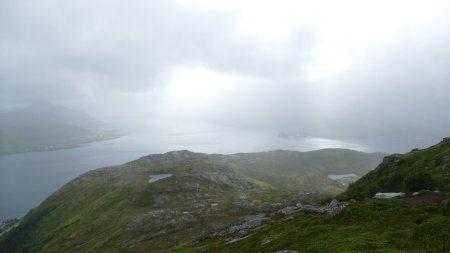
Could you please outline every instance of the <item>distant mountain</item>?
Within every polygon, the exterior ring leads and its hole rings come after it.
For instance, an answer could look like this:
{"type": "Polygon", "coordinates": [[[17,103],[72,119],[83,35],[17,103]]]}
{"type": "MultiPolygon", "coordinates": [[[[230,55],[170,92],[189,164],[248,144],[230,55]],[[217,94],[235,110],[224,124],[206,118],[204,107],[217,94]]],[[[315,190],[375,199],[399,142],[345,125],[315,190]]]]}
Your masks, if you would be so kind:
{"type": "Polygon", "coordinates": [[[96,120],[85,112],[71,109],[44,101],[32,104],[25,108],[13,109],[6,111],[0,113],[0,155],[5,154],[39,151],[45,151],[76,147],[81,144],[110,139],[120,137],[115,131],[106,131],[101,129],[102,123],[96,120]]]}
{"type": "Polygon", "coordinates": [[[337,193],[345,190],[343,186],[327,178],[328,174],[354,173],[361,175],[373,168],[381,161],[383,155],[378,153],[370,154],[348,150],[330,149],[308,152],[280,151],[228,155],[195,153],[187,151],[178,151],[146,156],[127,164],[94,170],[84,174],[68,183],[52,195],[38,207],[30,211],[21,221],[19,226],[0,238],[0,252],[166,252],[176,246],[184,245],[201,236],[208,235],[247,215],[263,212],[268,213],[299,201],[310,202],[326,194],[337,193]]]}
{"type": "Polygon", "coordinates": [[[103,124],[96,120],[84,111],[71,109],[60,105],[53,104],[47,101],[42,101],[40,102],[34,103],[25,108],[15,109],[11,109],[0,113],[0,127],[4,128],[8,127],[25,126],[44,126],[67,125],[88,129],[97,129],[103,124]]]}

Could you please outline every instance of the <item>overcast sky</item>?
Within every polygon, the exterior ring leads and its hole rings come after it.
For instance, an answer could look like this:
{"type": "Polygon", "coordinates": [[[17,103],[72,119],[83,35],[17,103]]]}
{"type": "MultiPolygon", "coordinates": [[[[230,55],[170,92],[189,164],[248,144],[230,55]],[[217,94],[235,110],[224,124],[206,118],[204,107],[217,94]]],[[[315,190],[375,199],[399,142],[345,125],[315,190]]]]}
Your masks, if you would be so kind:
{"type": "Polygon", "coordinates": [[[38,100],[46,100],[85,110],[100,119],[122,118],[133,124],[153,124],[165,122],[172,125],[191,124],[209,124],[241,128],[282,130],[295,129],[319,135],[392,136],[405,135],[418,137],[450,134],[450,14],[449,1],[382,0],[374,1],[233,1],[201,1],[87,0],[5,0],[0,2],[0,108],[29,104],[38,100]]]}

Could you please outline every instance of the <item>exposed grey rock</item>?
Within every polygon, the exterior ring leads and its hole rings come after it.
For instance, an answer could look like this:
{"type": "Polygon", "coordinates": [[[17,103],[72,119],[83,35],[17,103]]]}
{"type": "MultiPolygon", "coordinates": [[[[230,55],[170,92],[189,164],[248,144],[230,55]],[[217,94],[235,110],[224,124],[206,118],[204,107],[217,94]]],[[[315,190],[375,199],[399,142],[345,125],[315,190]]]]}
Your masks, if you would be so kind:
{"type": "Polygon", "coordinates": [[[340,212],[347,206],[348,206],[349,202],[340,202],[335,199],[333,199],[329,204],[327,210],[326,209],[327,215],[333,216],[336,215],[340,212]]]}
{"type": "Polygon", "coordinates": [[[300,210],[299,207],[295,206],[290,206],[286,207],[278,211],[278,213],[279,213],[283,215],[289,215],[300,210]]]}
{"type": "Polygon", "coordinates": [[[396,168],[395,162],[400,156],[400,154],[391,154],[393,155],[385,156],[383,159],[383,163],[386,163],[388,168],[388,169],[393,170],[397,169],[396,168]]]}
{"type": "Polygon", "coordinates": [[[276,253],[298,253],[298,251],[292,250],[283,250],[279,251],[274,252],[276,253]]]}
{"type": "Polygon", "coordinates": [[[218,211],[219,209],[219,204],[217,203],[212,203],[211,206],[211,211],[218,211]]]}
{"type": "Polygon", "coordinates": [[[335,199],[334,199],[327,205],[330,207],[335,207],[340,203],[335,199]]]}
{"type": "Polygon", "coordinates": [[[221,236],[228,233],[229,234],[233,234],[238,233],[244,235],[248,233],[250,231],[260,226],[264,220],[268,220],[267,219],[264,214],[259,214],[257,215],[251,216],[247,216],[237,222],[234,223],[224,229],[223,229],[216,233],[217,234],[221,236]]]}
{"type": "Polygon", "coordinates": [[[312,211],[328,215],[333,216],[337,214],[345,208],[349,203],[350,202],[340,202],[335,199],[333,199],[329,204],[325,206],[305,205],[299,203],[295,206],[292,206],[286,207],[278,211],[277,213],[284,215],[289,215],[295,212],[301,211],[304,210],[312,211]]]}
{"type": "Polygon", "coordinates": [[[282,206],[282,203],[278,202],[276,203],[272,203],[271,206],[273,208],[278,208],[282,206]]]}

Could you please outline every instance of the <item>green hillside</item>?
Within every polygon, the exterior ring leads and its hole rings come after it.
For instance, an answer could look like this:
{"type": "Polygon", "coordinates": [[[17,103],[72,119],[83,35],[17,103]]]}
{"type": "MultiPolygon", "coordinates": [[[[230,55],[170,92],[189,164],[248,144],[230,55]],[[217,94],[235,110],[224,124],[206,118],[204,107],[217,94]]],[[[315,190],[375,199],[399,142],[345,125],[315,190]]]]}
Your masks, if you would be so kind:
{"type": "Polygon", "coordinates": [[[449,195],[450,169],[450,141],[447,137],[440,143],[424,150],[415,150],[407,154],[387,156],[378,167],[354,183],[344,192],[337,197],[342,200],[351,200],[349,205],[338,214],[332,217],[309,211],[302,211],[289,215],[272,215],[260,228],[249,234],[244,236],[238,233],[219,236],[211,236],[197,243],[180,248],[175,252],[272,252],[284,250],[294,250],[298,252],[450,252],[450,202],[449,195]],[[376,192],[391,192],[402,191],[408,194],[404,198],[384,199],[371,199],[376,192]]]}
{"type": "Polygon", "coordinates": [[[403,154],[395,154],[384,158],[383,162],[375,169],[353,184],[349,186],[348,190],[339,196],[340,199],[363,199],[372,197],[377,192],[401,192],[412,193],[421,190],[437,190],[446,192],[450,191],[450,139],[446,138],[438,144],[423,150],[415,150],[409,153],[403,154]]]}
{"type": "Polygon", "coordinates": [[[272,218],[257,231],[243,237],[239,235],[217,236],[209,237],[198,243],[175,250],[176,253],[195,252],[221,252],[225,253],[246,252],[273,252],[287,250],[299,252],[431,252],[450,252],[450,217],[448,200],[446,213],[442,210],[442,205],[430,202],[426,202],[413,205],[401,199],[384,199],[382,200],[369,200],[351,204],[335,217],[328,217],[312,212],[299,212],[287,217],[278,215],[272,218]]]}
{"type": "Polygon", "coordinates": [[[300,202],[310,202],[325,194],[334,194],[344,190],[344,186],[326,178],[328,173],[353,173],[361,175],[373,168],[381,161],[382,154],[368,154],[354,151],[334,149],[309,152],[276,151],[261,153],[226,155],[211,155],[181,151],[171,152],[159,155],[150,155],[124,165],[99,169],[87,173],[73,180],[52,195],[38,207],[29,212],[21,221],[19,226],[0,238],[0,252],[165,252],[177,246],[184,245],[197,238],[207,236],[248,214],[271,213],[280,208],[300,202]],[[171,176],[149,184],[149,175],[171,174],[171,176]]]}

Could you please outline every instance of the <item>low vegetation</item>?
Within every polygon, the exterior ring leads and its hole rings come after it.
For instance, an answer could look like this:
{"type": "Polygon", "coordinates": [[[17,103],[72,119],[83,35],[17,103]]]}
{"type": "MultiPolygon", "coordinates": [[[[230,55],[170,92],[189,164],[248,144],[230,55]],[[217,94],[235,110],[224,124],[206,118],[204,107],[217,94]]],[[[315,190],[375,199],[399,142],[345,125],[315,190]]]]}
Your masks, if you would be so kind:
{"type": "Polygon", "coordinates": [[[340,195],[338,199],[355,199],[360,200],[370,198],[377,192],[398,192],[413,193],[422,190],[439,191],[446,192],[450,191],[450,140],[446,139],[440,143],[424,150],[419,150],[401,155],[392,155],[385,158],[383,162],[377,168],[349,186],[348,190],[340,195]]]}
{"type": "Polygon", "coordinates": [[[124,165],[100,169],[89,172],[70,182],[25,216],[17,228],[0,238],[0,252],[156,252],[165,251],[178,245],[184,245],[197,238],[207,236],[246,215],[273,212],[280,208],[300,202],[311,202],[321,196],[339,192],[345,189],[325,176],[329,173],[342,173],[369,171],[381,158],[381,154],[369,154],[346,150],[323,150],[309,153],[282,151],[262,153],[227,155],[209,155],[183,151],[171,152],[160,155],[150,155],[124,165]],[[149,175],[171,173],[172,176],[149,184],[149,175]],[[358,171],[347,171],[357,167],[351,163],[356,157],[359,162],[358,171]]]}
{"type": "Polygon", "coordinates": [[[450,217],[442,215],[439,208],[439,204],[429,203],[424,203],[417,205],[411,205],[400,199],[385,199],[381,200],[368,200],[351,204],[335,217],[326,217],[317,213],[301,212],[289,217],[280,216],[272,218],[265,228],[242,239],[234,242],[225,237],[213,237],[191,246],[186,246],[174,251],[178,253],[185,252],[272,252],[284,250],[294,250],[300,252],[447,252],[450,248],[449,238],[450,234],[450,217]]]}
{"type": "MultiPolygon", "coordinates": [[[[171,251],[179,253],[192,252],[273,252],[287,250],[302,252],[450,252],[450,210],[449,187],[450,141],[444,141],[427,149],[416,151],[402,155],[387,156],[377,168],[361,178],[336,197],[347,201],[339,212],[326,215],[317,208],[297,208],[313,202],[323,205],[332,200],[332,195],[339,192],[339,186],[325,177],[329,173],[362,173],[349,164],[356,158],[346,159],[355,155],[363,160],[367,155],[344,150],[327,150],[305,153],[282,151],[250,154],[222,155],[210,155],[181,151],[148,156],[122,166],[99,169],[85,174],[70,182],[25,216],[19,226],[0,238],[0,252],[162,252],[171,251]],[[377,192],[404,191],[406,197],[389,199],[373,199],[373,194],[377,192]],[[258,225],[244,233],[235,229],[224,229],[244,218],[246,224],[258,225]],[[174,175],[152,183],[147,180],[150,175],[169,173],[174,175]]],[[[366,165],[371,164],[372,157],[366,160],[366,165]]]]}
{"type": "MultiPolygon", "coordinates": [[[[450,164],[450,142],[446,139],[440,143],[427,149],[416,151],[402,155],[394,155],[386,157],[383,162],[374,170],[350,186],[348,190],[337,196],[342,200],[351,200],[351,204],[336,216],[328,217],[316,213],[306,212],[301,212],[291,216],[273,216],[263,229],[239,239],[215,236],[209,238],[199,243],[179,248],[176,252],[273,252],[285,250],[294,250],[298,252],[450,252],[450,200],[448,196],[450,174],[448,168],[450,164]],[[398,191],[403,191],[407,193],[406,197],[390,199],[372,199],[373,195],[379,191],[383,192],[398,191]]],[[[330,197],[321,199],[322,202],[330,200],[330,197]]]]}

